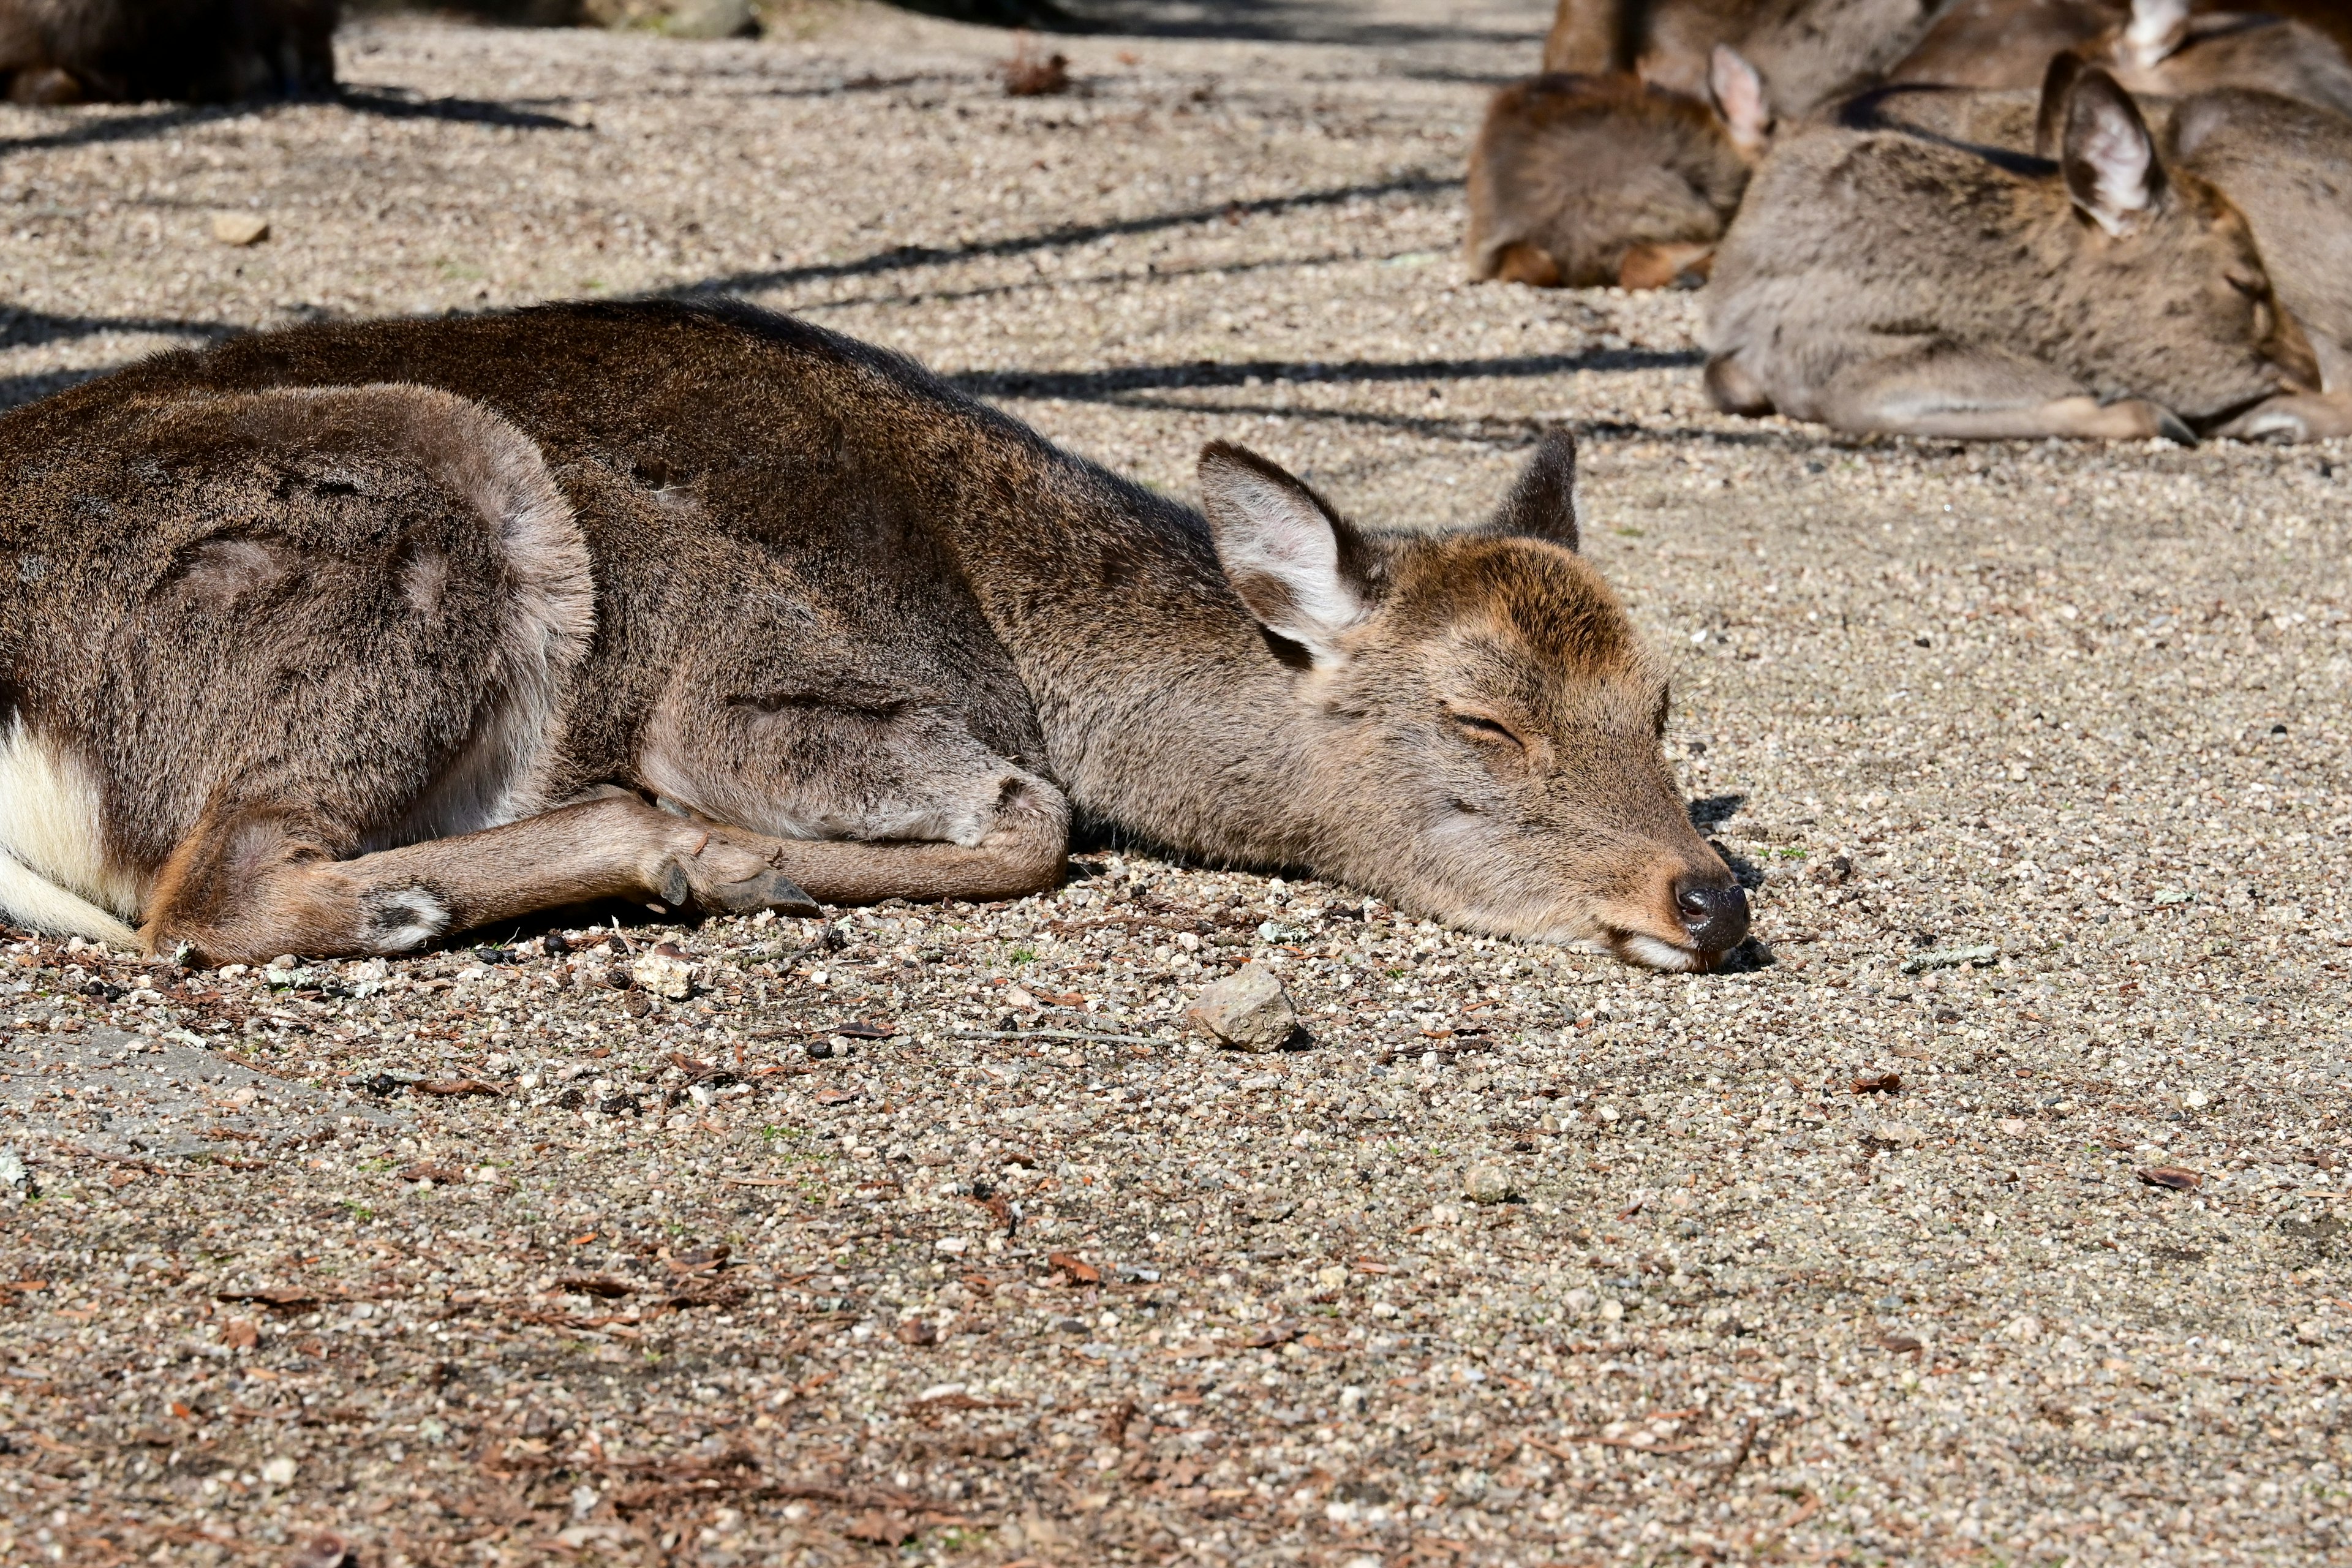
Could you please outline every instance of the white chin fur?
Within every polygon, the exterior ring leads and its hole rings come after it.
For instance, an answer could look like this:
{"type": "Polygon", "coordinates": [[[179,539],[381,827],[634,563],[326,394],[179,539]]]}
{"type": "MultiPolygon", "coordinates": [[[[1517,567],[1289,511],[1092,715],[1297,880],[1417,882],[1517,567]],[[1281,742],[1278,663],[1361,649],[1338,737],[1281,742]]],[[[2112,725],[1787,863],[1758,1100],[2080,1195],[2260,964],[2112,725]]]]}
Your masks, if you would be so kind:
{"type": "Polygon", "coordinates": [[[1626,961],[1661,971],[1683,972],[1702,968],[1702,957],[1696,950],[1677,946],[1644,934],[1629,934],[1617,940],[1614,950],[1626,961]]]}

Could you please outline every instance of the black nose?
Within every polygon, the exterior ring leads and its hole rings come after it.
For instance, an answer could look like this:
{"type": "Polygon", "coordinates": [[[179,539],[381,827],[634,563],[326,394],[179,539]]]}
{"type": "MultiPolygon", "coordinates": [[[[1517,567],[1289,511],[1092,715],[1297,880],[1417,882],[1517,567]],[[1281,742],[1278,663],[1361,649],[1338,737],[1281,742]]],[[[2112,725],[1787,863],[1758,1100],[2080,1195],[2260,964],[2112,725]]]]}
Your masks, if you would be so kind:
{"type": "Polygon", "coordinates": [[[1727,952],[1745,939],[1750,920],[1745,890],[1736,884],[1720,884],[1687,873],[1675,881],[1676,906],[1693,944],[1710,954],[1727,952]]]}

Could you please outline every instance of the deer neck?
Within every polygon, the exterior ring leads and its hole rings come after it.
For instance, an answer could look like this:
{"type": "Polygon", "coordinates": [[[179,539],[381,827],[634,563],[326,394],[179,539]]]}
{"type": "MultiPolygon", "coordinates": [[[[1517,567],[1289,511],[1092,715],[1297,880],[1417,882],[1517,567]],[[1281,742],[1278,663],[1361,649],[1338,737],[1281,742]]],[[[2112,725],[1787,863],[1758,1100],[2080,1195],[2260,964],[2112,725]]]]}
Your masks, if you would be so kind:
{"type": "Polygon", "coordinates": [[[1056,472],[1031,489],[1013,516],[993,491],[966,512],[951,542],[968,581],[1034,700],[1053,773],[1083,811],[1193,855],[1264,864],[1300,862],[1317,837],[1303,803],[1312,797],[1311,710],[1297,699],[1297,679],[1240,604],[1219,568],[1205,521],[1196,511],[1095,467],[1055,452],[1056,472]]]}

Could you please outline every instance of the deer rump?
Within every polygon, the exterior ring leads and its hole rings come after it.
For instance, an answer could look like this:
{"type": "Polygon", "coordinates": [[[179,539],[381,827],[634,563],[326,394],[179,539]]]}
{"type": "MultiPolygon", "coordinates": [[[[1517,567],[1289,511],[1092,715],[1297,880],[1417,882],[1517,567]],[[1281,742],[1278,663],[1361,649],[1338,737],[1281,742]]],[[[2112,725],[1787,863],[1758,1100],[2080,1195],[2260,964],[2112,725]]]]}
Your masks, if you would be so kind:
{"type": "Polygon", "coordinates": [[[1658,745],[1666,690],[1605,585],[1572,549],[1572,446],[1548,442],[1496,526],[1454,540],[1360,534],[1291,476],[1235,447],[1203,455],[1208,518],[1081,462],[887,353],[742,308],[562,306],[463,321],[305,328],[162,358],[0,417],[0,912],[33,924],[226,961],[409,950],[451,932],[607,896],[719,910],[1024,895],[1060,879],[1073,804],[1180,850],[1229,862],[1309,868],[1479,929],[1595,944],[1658,967],[1703,967],[1746,933],[1745,896],[1691,825],[1658,745]]]}

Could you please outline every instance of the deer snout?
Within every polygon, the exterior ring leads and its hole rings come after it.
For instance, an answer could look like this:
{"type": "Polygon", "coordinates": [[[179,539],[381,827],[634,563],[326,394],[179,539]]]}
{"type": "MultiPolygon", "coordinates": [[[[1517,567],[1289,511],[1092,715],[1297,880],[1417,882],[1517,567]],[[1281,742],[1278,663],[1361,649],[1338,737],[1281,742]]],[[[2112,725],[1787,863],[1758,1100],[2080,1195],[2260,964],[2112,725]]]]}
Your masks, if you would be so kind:
{"type": "Polygon", "coordinates": [[[1738,944],[1747,935],[1750,921],[1746,891],[1735,882],[1725,879],[1719,872],[1712,874],[1686,872],[1676,879],[1673,891],[1676,910],[1692,945],[1706,954],[1721,953],[1738,944]]]}

